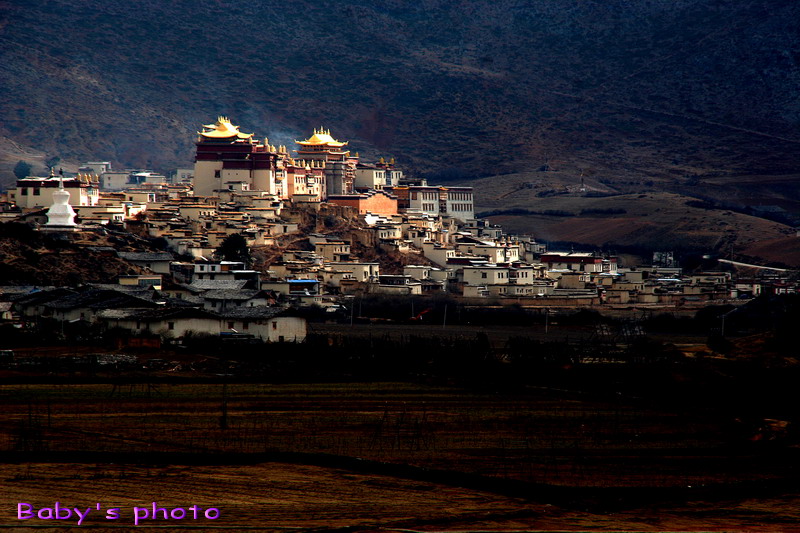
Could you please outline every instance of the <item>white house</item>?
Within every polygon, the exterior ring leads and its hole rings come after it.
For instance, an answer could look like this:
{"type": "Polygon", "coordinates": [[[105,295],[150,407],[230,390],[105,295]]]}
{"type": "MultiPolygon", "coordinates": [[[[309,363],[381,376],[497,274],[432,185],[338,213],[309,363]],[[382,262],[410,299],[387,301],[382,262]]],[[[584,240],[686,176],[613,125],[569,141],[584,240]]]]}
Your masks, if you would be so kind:
{"type": "Polygon", "coordinates": [[[462,270],[463,272],[463,281],[470,285],[488,285],[509,284],[510,273],[508,268],[502,267],[495,265],[486,264],[477,266],[464,266],[462,270]]]}
{"type": "Polygon", "coordinates": [[[110,328],[119,328],[133,334],[149,333],[165,337],[180,338],[190,335],[201,334],[220,335],[226,333],[243,333],[265,342],[304,342],[308,328],[305,319],[285,315],[285,309],[281,308],[258,307],[230,310],[219,314],[191,307],[144,310],[117,309],[98,312],[98,318],[110,328]]]}

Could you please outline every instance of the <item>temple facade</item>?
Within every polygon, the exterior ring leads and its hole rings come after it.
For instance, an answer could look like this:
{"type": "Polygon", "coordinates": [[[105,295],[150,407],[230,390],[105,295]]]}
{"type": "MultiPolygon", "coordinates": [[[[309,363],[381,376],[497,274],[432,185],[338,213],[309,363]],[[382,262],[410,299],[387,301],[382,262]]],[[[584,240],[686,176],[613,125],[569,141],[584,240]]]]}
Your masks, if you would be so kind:
{"type": "Polygon", "coordinates": [[[291,199],[299,196],[310,201],[322,201],[323,193],[325,182],[324,170],[325,166],[324,162],[312,160],[306,161],[299,161],[287,156],[278,161],[280,179],[279,184],[279,196],[283,199],[291,199]]]}
{"type": "Polygon", "coordinates": [[[325,185],[323,195],[325,199],[331,195],[353,194],[356,169],[358,158],[351,155],[349,151],[343,149],[348,142],[340,142],[332,137],[329,130],[320,129],[314,131],[312,136],[304,141],[294,141],[301,147],[296,150],[298,160],[323,161],[324,165],[325,185]]]}
{"type": "Polygon", "coordinates": [[[196,196],[216,196],[221,190],[232,190],[236,187],[261,191],[273,195],[277,194],[276,173],[276,164],[278,157],[278,148],[270,145],[267,138],[262,144],[255,140],[252,133],[243,133],[225,117],[219,117],[215,124],[203,125],[203,131],[198,132],[197,146],[194,171],[194,190],[196,196]]]}

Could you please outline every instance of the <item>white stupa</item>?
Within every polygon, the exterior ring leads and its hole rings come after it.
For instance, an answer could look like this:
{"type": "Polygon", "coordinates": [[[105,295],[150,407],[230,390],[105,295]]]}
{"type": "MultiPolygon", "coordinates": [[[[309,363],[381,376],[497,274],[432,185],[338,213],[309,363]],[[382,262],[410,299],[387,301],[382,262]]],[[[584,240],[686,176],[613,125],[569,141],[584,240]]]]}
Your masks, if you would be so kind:
{"type": "MultiPolygon", "coordinates": [[[[63,186],[63,174],[59,179],[59,189],[53,193],[53,203],[47,212],[48,220],[44,227],[49,231],[74,231],[79,227],[74,221],[76,214],[69,202],[70,194],[63,186]]],[[[52,169],[51,170],[51,177],[54,177],[52,169]]]]}

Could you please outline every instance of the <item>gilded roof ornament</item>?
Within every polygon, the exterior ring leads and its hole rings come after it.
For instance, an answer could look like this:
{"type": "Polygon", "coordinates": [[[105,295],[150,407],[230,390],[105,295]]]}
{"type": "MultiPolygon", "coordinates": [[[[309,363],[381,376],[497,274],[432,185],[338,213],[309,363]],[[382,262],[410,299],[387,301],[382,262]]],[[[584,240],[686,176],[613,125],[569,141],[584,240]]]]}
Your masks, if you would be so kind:
{"type": "Polygon", "coordinates": [[[345,146],[349,142],[341,142],[333,138],[330,133],[330,130],[324,130],[323,128],[313,129],[313,135],[305,141],[294,141],[298,144],[305,146],[317,146],[340,147],[345,146]]]}
{"type": "Polygon", "coordinates": [[[204,131],[197,133],[203,137],[213,139],[228,139],[232,138],[245,139],[249,139],[254,135],[251,133],[249,134],[241,133],[238,126],[233,125],[227,117],[219,116],[215,124],[207,125],[203,125],[204,131]]]}

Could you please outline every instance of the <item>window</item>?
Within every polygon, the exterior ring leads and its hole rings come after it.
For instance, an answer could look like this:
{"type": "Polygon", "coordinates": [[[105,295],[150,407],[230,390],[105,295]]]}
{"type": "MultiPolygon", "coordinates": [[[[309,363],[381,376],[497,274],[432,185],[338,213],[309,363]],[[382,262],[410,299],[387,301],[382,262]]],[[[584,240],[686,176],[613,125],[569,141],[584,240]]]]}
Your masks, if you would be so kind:
{"type": "Polygon", "coordinates": [[[226,324],[228,324],[228,329],[234,329],[234,322],[230,321],[226,324]]]}
{"type": "Polygon", "coordinates": [[[245,322],[242,323],[242,329],[244,330],[248,330],[249,328],[249,323],[245,321],[245,322]]]}
{"type": "Polygon", "coordinates": [[[214,178],[220,178],[221,176],[221,170],[215,170],[214,178]]]}
{"type": "Polygon", "coordinates": [[[212,308],[216,308],[217,304],[217,302],[215,301],[211,301],[211,306],[212,308]]]}
{"type": "Polygon", "coordinates": [[[272,324],[272,329],[275,330],[277,329],[277,322],[273,321],[272,324]]]}
{"type": "Polygon", "coordinates": [[[487,273],[482,271],[481,276],[483,279],[487,278],[487,273]]]}
{"type": "Polygon", "coordinates": [[[26,188],[22,188],[21,191],[21,196],[27,196],[28,194],[28,189],[26,188]]]}
{"type": "Polygon", "coordinates": [[[38,196],[42,195],[41,194],[41,190],[37,188],[34,188],[33,191],[33,195],[38,196]]]}
{"type": "Polygon", "coordinates": [[[173,322],[168,322],[168,330],[174,330],[175,328],[175,323],[173,322]]]}

